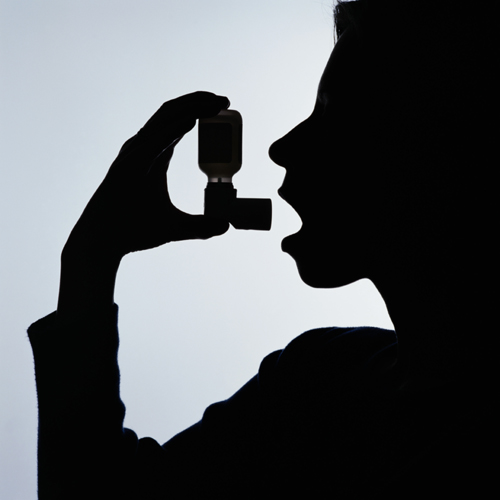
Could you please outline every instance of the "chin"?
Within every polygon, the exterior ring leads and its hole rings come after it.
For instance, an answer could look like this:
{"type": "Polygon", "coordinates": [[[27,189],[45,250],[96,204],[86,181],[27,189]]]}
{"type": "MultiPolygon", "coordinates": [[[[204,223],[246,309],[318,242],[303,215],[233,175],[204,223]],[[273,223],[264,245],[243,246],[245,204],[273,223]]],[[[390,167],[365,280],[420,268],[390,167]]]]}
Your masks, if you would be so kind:
{"type": "Polygon", "coordinates": [[[297,267],[301,280],[310,287],[320,289],[337,288],[346,286],[359,280],[362,277],[351,275],[348,273],[333,270],[327,267],[321,267],[316,264],[314,266],[301,264],[297,262],[297,267]]]}
{"type": "Polygon", "coordinates": [[[285,238],[282,243],[282,250],[293,258],[296,264],[300,277],[304,283],[313,288],[339,288],[355,282],[365,277],[359,264],[363,261],[362,256],[355,252],[352,246],[332,244],[328,241],[316,241],[302,229],[298,232],[285,238]]]}

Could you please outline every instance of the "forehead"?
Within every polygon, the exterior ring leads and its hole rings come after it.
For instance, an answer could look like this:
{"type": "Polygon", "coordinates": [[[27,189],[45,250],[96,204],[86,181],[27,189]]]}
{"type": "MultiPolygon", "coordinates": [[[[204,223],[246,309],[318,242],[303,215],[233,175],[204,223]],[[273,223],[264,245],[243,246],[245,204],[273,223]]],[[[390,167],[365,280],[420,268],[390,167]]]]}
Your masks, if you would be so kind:
{"type": "Polygon", "coordinates": [[[361,54],[358,37],[354,29],[348,26],[342,33],[334,47],[327,63],[319,84],[318,90],[318,94],[327,94],[331,93],[347,84],[353,84],[361,65],[361,54]]]}

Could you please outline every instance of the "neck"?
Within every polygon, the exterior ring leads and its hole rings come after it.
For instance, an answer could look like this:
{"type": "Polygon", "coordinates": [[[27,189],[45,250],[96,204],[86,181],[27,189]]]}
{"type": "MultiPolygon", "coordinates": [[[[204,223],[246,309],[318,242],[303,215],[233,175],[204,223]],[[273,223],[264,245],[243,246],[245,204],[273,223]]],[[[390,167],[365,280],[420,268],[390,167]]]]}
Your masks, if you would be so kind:
{"type": "Polygon", "coordinates": [[[436,385],[459,383],[471,379],[471,372],[478,374],[479,358],[483,355],[484,345],[480,340],[485,331],[479,331],[485,304],[483,295],[488,292],[488,287],[481,287],[474,276],[466,276],[462,270],[458,275],[449,265],[422,263],[392,270],[371,278],[381,294],[386,304],[398,338],[398,365],[404,372],[410,384],[420,381],[426,381],[436,385]]]}

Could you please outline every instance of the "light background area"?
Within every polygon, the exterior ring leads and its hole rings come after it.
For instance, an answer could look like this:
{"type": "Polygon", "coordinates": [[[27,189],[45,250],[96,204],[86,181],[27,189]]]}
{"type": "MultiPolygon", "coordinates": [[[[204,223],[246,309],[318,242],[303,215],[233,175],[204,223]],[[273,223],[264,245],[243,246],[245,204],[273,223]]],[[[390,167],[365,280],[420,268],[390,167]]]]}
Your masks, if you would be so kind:
{"type": "MultiPolygon", "coordinates": [[[[122,377],[121,395],[127,407],[126,426],[162,442],[198,420],[208,404],[228,397],[255,374],[263,357],[307,329],[321,326],[370,325],[392,328],[384,304],[373,286],[366,279],[339,290],[315,290],[301,283],[293,260],[279,249],[283,237],[300,229],[300,218],[277,194],[285,172],[268,159],[268,146],[309,115],[313,106],[318,81],[334,43],[331,0],[0,0],[1,65],[1,143],[0,226],[1,230],[0,435],[0,499],[23,500],[36,498],[36,459],[37,407],[31,351],[25,331],[29,324],[54,310],[57,299],[60,252],[71,229],[123,143],[134,134],[164,101],[200,89],[228,96],[244,120],[244,163],[234,182],[240,196],[272,198],[274,213],[272,232],[238,231],[231,229],[225,236],[207,241],[182,242],[125,257],[118,276],[116,300],[120,307],[120,362],[122,377]]],[[[177,147],[169,173],[172,200],[183,210],[201,214],[206,177],[197,168],[196,129],[177,147]]],[[[314,175],[314,165],[304,165],[304,175],[314,175]]]]}

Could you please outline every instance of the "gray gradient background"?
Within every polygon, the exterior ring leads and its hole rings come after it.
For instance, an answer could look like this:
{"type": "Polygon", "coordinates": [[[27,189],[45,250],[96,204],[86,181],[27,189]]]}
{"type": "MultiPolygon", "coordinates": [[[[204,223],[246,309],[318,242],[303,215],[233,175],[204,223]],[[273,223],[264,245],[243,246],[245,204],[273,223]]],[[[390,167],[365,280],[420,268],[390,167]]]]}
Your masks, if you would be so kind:
{"type": "MultiPolygon", "coordinates": [[[[208,404],[228,397],[257,372],[261,359],[307,329],[322,326],[370,325],[392,327],[382,300],[371,283],[364,280],[339,290],[314,290],[301,282],[292,259],[280,250],[281,238],[300,229],[300,218],[276,194],[285,173],[266,156],[270,144],[310,114],[318,82],[333,45],[332,1],[328,0],[39,0],[0,0],[1,158],[0,209],[1,246],[0,427],[0,499],[17,500],[36,499],[36,458],[37,408],[32,356],[25,330],[29,324],[54,310],[57,300],[60,252],[71,229],[125,140],[136,132],[164,101],[199,89],[227,95],[244,120],[244,169],[233,179],[241,197],[272,197],[274,216],[272,232],[234,231],[210,241],[182,242],[125,257],[118,276],[116,298],[120,311],[122,397],[127,407],[125,426],[163,442],[199,419],[208,404]]],[[[170,167],[169,180],[173,202],[190,213],[202,213],[205,177],[197,167],[196,131],[192,131],[178,146],[170,167]]],[[[314,175],[314,165],[304,165],[304,175],[314,175]]],[[[332,225],[332,238],[338,245],[337,236],[332,225]]]]}

